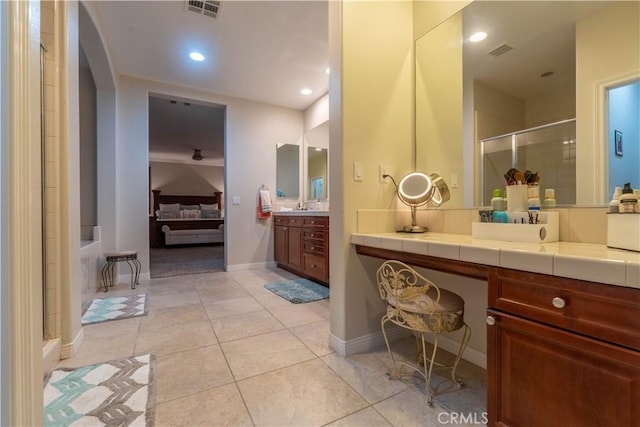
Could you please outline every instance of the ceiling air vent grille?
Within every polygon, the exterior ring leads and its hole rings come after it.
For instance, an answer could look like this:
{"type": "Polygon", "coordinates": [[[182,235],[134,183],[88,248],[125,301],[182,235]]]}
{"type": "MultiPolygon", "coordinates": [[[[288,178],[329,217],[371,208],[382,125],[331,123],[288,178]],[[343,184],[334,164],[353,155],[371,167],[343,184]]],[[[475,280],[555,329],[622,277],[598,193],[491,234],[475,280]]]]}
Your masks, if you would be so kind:
{"type": "Polygon", "coordinates": [[[207,16],[217,19],[220,9],[222,1],[204,0],[186,0],[186,8],[191,11],[207,16]]]}
{"type": "Polygon", "coordinates": [[[496,57],[500,56],[509,51],[515,48],[505,43],[504,43],[489,52],[488,53],[488,54],[496,57]]]}

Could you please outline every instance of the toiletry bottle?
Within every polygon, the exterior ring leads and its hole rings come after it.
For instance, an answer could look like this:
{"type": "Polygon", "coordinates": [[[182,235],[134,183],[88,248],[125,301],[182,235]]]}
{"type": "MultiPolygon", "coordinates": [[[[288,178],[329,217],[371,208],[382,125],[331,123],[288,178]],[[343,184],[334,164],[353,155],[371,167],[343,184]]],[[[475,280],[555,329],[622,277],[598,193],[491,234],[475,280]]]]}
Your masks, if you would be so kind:
{"type": "Polygon", "coordinates": [[[500,189],[494,189],[493,192],[493,199],[492,197],[491,202],[492,210],[495,211],[504,211],[505,209],[505,200],[502,198],[500,189]]]}
{"type": "Polygon", "coordinates": [[[622,191],[621,187],[615,187],[614,192],[612,199],[609,204],[609,212],[612,213],[619,213],[619,200],[622,193],[622,191]]]}
{"type": "Polygon", "coordinates": [[[635,213],[638,202],[637,196],[635,196],[632,188],[631,187],[630,183],[626,183],[622,190],[622,194],[619,200],[619,213],[635,213]]]}
{"type": "Polygon", "coordinates": [[[508,219],[507,214],[505,211],[493,211],[492,216],[492,222],[497,223],[507,223],[508,219]]]}
{"type": "Polygon", "coordinates": [[[547,189],[545,189],[544,193],[543,208],[547,209],[556,207],[555,192],[555,190],[551,188],[547,189]]]}

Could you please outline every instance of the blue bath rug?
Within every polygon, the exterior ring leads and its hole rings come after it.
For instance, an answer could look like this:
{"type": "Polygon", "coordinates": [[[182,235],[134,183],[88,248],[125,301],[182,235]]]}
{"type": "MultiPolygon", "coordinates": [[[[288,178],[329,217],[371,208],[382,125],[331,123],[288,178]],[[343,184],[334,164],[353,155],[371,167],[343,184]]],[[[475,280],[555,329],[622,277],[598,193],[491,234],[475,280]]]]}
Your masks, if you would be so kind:
{"type": "Polygon", "coordinates": [[[310,280],[302,278],[298,279],[290,280],[283,282],[278,282],[265,284],[264,287],[272,292],[294,304],[306,303],[329,298],[329,288],[318,284],[310,280]]]}
{"type": "Polygon", "coordinates": [[[81,323],[84,324],[98,323],[113,320],[118,320],[146,315],[148,307],[146,294],[97,299],[94,299],[82,317],[81,323]]]}

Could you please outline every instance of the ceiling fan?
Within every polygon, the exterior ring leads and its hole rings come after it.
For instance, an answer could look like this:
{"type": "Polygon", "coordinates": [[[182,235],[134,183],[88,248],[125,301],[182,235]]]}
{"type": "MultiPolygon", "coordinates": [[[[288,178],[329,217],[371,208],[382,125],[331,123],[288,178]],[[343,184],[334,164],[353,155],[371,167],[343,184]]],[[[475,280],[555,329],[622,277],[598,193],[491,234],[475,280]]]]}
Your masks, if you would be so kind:
{"type": "Polygon", "coordinates": [[[203,158],[201,151],[201,149],[194,149],[194,152],[192,156],[192,159],[198,161],[202,160],[203,158]]]}

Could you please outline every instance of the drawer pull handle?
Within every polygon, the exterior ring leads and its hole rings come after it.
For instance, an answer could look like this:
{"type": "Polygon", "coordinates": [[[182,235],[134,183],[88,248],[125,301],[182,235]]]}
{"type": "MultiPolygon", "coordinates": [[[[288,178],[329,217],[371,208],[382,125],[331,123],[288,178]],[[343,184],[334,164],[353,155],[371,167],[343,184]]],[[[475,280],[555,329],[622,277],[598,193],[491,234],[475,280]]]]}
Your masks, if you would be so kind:
{"type": "Polygon", "coordinates": [[[318,267],[314,264],[311,264],[310,266],[311,268],[315,268],[318,267]]]}
{"type": "Polygon", "coordinates": [[[316,236],[312,233],[311,232],[310,237],[314,237],[316,236]]]}
{"type": "Polygon", "coordinates": [[[564,299],[559,297],[554,297],[552,300],[552,305],[556,308],[561,309],[565,307],[566,305],[566,303],[564,299]]]}
{"type": "Polygon", "coordinates": [[[315,224],[315,221],[313,220],[310,221],[311,224],[315,224]]]}
{"type": "Polygon", "coordinates": [[[496,321],[496,319],[492,316],[487,316],[486,321],[487,324],[491,326],[495,325],[496,321]]]}
{"type": "Polygon", "coordinates": [[[311,246],[310,249],[311,251],[315,250],[315,247],[311,246]]]}

